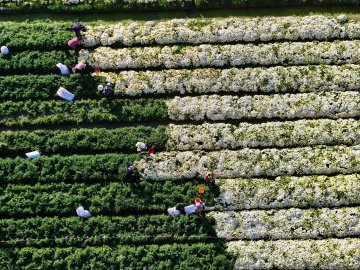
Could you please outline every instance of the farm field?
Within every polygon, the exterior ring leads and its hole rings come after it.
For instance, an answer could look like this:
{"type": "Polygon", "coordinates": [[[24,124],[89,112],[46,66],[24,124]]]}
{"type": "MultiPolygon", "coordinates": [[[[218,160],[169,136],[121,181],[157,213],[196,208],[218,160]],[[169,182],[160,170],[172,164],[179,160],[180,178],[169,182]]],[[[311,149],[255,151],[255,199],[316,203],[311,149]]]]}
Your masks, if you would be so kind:
{"type": "MultiPolygon", "coordinates": [[[[73,22],[44,20],[25,22],[0,21],[0,46],[7,45],[11,54],[0,56],[0,269],[288,269],[360,269],[360,22],[355,16],[339,15],[333,16],[313,15],[309,16],[289,16],[182,18],[155,20],[133,20],[89,23],[82,35],[84,43],[80,50],[67,53],[67,41],[76,35],[68,30],[73,22]],[[175,206],[179,209],[194,202],[199,196],[206,205],[204,213],[190,215],[170,216],[166,209],[175,206]],[[83,74],[60,75],[57,62],[71,67],[82,59],[88,67],[83,74]],[[128,183],[123,178],[126,163],[132,163],[140,172],[141,180],[128,183]],[[155,155],[137,153],[135,145],[139,140],[155,148],[155,155]],[[68,102],[55,95],[60,86],[75,94],[75,100],[68,102]],[[98,84],[111,83],[115,92],[106,98],[98,89],[98,84]],[[203,175],[210,170],[217,177],[214,186],[204,186],[203,175]],[[88,219],[78,217],[75,210],[81,204],[94,215],[88,219]],[[39,150],[42,156],[28,160],[24,153],[39,150]],[[198,193],[201,186],[205,187],[205,194],[198,193]]],[[[132,10],[140,8],[139,1],[133,1],[127,6],[94,1],[94,5],[67,5],[60,0],[43,7],[43,1],[33,0],[33,10],[39,11],[64,9],[69,12],[89,12],[95,8],[104,9],[132,10]]],[[[145,10],[187,10],[195,3],[198,8],[219,8],[220,2],[198,1],[150,1],[145,10]]],[[[0,1],[5,12],[26,12],[29,6],[0,1]]],[[[252,7],[236,1],[228,2],[231,8],[252,7]]],[[[266,5],[266,1],[258,0],[258,6],[266,5]]],[[[350,5],[355,1],[343,1],[350,5]]]]}

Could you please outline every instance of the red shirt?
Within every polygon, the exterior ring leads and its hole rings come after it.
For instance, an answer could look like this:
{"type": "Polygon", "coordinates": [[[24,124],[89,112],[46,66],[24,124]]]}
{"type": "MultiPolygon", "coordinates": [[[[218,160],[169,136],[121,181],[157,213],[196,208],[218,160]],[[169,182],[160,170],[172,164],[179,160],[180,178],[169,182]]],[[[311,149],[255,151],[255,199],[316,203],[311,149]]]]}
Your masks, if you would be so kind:
{"type": "Polygon", "coordinates": [[[72,48],[74,49],[78,46],[82,44],[81,43],[78,39],[77,37],[74,38],[68,41],[68,45],[72,48]]]}

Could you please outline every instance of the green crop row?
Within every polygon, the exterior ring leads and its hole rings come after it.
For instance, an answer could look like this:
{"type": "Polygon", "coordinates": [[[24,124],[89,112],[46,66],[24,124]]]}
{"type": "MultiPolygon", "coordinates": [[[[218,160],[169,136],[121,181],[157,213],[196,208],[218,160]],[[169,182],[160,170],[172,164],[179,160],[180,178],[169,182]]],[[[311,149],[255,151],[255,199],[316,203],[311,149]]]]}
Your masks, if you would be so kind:
{"type": "MultiPolygon", "coordinates": [[[[8,75],[21,74],[35,72],[45,72],[60,73],[59,68],[55,65],[60,62],[66,65],[70,68],[77,63],[77,59],[74,51],[71,51],[69,57],[66,56],[65,51],[21,51],[23,52],[12,53],[5,56],[0,53],[0,74],[10,74],[8,75]]],[[[42,91],[39,88],[38,91],[42,91]]]]}
{"type": "Polygon", "coordinates": [[[71,92],[77,97],[88,97],[86,98],[102,97],[102,94],[97,89],[97,85],[105,83],[105,78],[92,76],[89,74],[73,74],[70,76],[62,76],[59,71],[57,75],[22,75],[4,76],[0,77],[0,100],[21,100],[32,99],[30,100],[39,99],[54,99],[56,92],[60,86],[65,88],[71,92]]]}
{"type": "Polygon", "coordinates": [[[128,162],[132,163],[140,158],[140,154],[104,154],[102,155],[76,155],[64,157],[62,156],[42,156],[33,160],[18,157],[13,159],[10,158],[0,159],[0,178],[1,184],[12,183],[52,183],[65,182],[69,183],[84,182],[97,182],[120,181],[125,171],[125,166],[128,162]]]}
{"type": "Polygon", "coordinates": [[[216,237],[216,233],[212,228],[212,222],[203,215],[182,215],[175,217],[165,214],[158,215],[126,216],[123,217],[95,216],[88,220],[84,220],[78,217],[69,217],[65,218],[53,217],[38,217],[23,219],[0,219],[0,230],[1,240],[6,242],[0,242],[0,247],[7,247],[14,246],[18,247],[27,246],[35,246],[39,247],[54,246],[58,247],[63,246],[84,246],[104,244],[111,245],[130,243],[136,244],[157,243],[169,241],[197,241],[207,239],[208,236],[216,237]]]}
{"type": "Polygon", "coordinates": [[[147,145],[155,147],[156,151],[160,151],[165,150],[165,146],[167,139],[166,126],[159,126],[155,128],[142,126],[111,129],[100,128],[90,129],[54,130],[16,131],[6,131],[0,132],[0,156],[12,155],[24,156],[24,153],[37,150],[46,155],[59,154],[74,154],[87,153],[92,154],[100,152],[134,152],[136,149],[135,145],[137,141],[144,141],[147,145]]]}
{"type": "Polygon", "coordinates": [[[65,49],[67,46],[67,41],[73,37],[75,33],[69,30],[71,23],[59,23],[51,21],[45,21],[41,22],[30,22],[32,23],[24,22],[20,23],[8,22],[0,22],[0,44],[8,46],[10,51],[17,50],[38,50],[45,49],[43,50],[56,49],[65,49]]]}
{"type": "Polygon", "coordinates": [[[32,10],[36,10],[67,11],[93,11],[106,10],[110,11],[119,10],[166,10],[175,9],[175,10],[188,8],[192,8],[192,0],[175,0],[171,1],[165,0],[158,0],[146,1],[138,0],[120,1],[98,0],[85,0],[80,3],[69,3],[69,1],[61,0],[50,0],[46,1],[40,0],[16,1],[16,2],[9,0],[0,0],[0,7],[4,7],[6,11],[25,10],[23,11],[32,10]]]}
{"type": "Polygon", "coordinates": [[[313,6],[322,5],[322,6],[329,5],[358,5],[360,2],[359,0],[280,0],[282,1],[276,0],[195,0],[195,7],[204,9],[211,8],[245,8],[254,7],[252,8],[261,7],[277,7],[300,6],[308,6],[315,5],[313,6]]]}
{"type": "Polygon", "coordinates": [[[108,99],[104,98],[100,100],[81,100],[70,102],[61,100],[43,101],[22,101],[16,102],[10,101],[4,102],[0,104],[0,110],[2,113],[0,117],[0,125],[7,126],[47,125],[60,124],[101,123],[119,122],[126,123],[158,120],[159,121],[168,119],[167,107],[164,100],[158,99],[142,99],[132,100],[108,99]]]}
{"type": "MultiPolygon", "coordinates": [[[[180,208],[193,203],[195,198],[199,196],[198,191],[199,184],[195,181],[179,182],[166,181],[164,182],[153,182],[141,181],[130,183],[86,184],[83,183],[79,184],[54,184],[14,185],[12,184],[0,186],[0,215],[17,218],[19,217],[32,215],[71,215],[76,216],[75,209],[81,205],[88,210],[94,215],[117,215],[163,213],[168,208],[176,205],[180,208]]],[[[218,187],[214,186],[208,188],[203,196],[203,201],[209,206],[214,205],[214,199],[218,193],[218,187]]]]}
{"type": "Polygon", "coordinates": [[[32,247],[0,250],[0,269],[50,269],[59,270],[70,269],[75,270],[80,269],[84,270],[89,269],[105,270],[112,269],[141,269],[158,270],[181,269],[195,269],[218,270],[233,269],[233,259],[225,253],[225,248],[223,243],[220,242],[216,243],[176,244],[135,246],[128,246],[124,245],[115,247],[106,246],[78,248],[42,248],[38,249],[32,247]]]}
{"type": "Polygon", "coordinates": [[[283,1],[275,0],[207,0],[195,0],[194,5],[191,0],[172,0],[174,1],[164,0],[142,1],[141,0],[119,1],[95,0],[96,1],[86,0],[80,2],[82,3],[70,3],[64,0],[51,0],[47,1],[39,0],[17,1],[5,0],[1,0],[0,5],[6,12],[19,11],[39,10],[62,11],[74,11],[78,12],[87,11],[97,11],[101,10],[105,11],[128,10],[174,10],[195,8],[195,7],[204,9],[211,8],[231,8],[260,7],[285,6],[298,6],[321,5],[358,5],[360,0],[281,0],[283,1]]]}

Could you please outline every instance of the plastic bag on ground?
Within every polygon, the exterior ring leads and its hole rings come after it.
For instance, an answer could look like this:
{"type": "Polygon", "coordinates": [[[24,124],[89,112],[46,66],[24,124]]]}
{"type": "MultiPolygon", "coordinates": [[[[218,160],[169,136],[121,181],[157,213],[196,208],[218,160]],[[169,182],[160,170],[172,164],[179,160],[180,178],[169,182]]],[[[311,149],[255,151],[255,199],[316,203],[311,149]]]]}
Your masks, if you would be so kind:
{"type": "Polygon", "coordinates": [[[62,98],[68,101],[72,101],[74,98],[76,96],[64,88],[62,87],[60,87],[57,92],[56,94],[62,98]]]}
{"type": "Polygon", "coordinates": [[[171,207],[173,208],[168,208],[167,211],[169,214],[169,215],[176,216],[180,215],[180,211],[175,208],[177,207],[171,207]]]}
{"type": "Polygon", "coordinates": [[[41,155],[39,151],[34,151],[26,153],[27,158],[32,159],[40,156],[41,155]]]}

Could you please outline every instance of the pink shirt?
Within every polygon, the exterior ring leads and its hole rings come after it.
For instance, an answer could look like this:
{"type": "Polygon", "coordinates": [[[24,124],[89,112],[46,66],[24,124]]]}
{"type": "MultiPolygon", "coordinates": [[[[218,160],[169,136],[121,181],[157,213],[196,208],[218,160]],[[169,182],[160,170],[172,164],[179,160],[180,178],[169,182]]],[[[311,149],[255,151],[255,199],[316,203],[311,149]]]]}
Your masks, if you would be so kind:
{"type": "Polygon", "coordinates": [[[86,64],[79,62],[75,67],[75,69],[82,70],[84,70],[86,68],[86,64]]]}
{"type": "Polygon", "coordinates": [[[74,38],[68,41],[68,45],[72,48],[74,49],[78,46],[82,44],[81,43],[78,39],[77,37],[74,38]]]}

